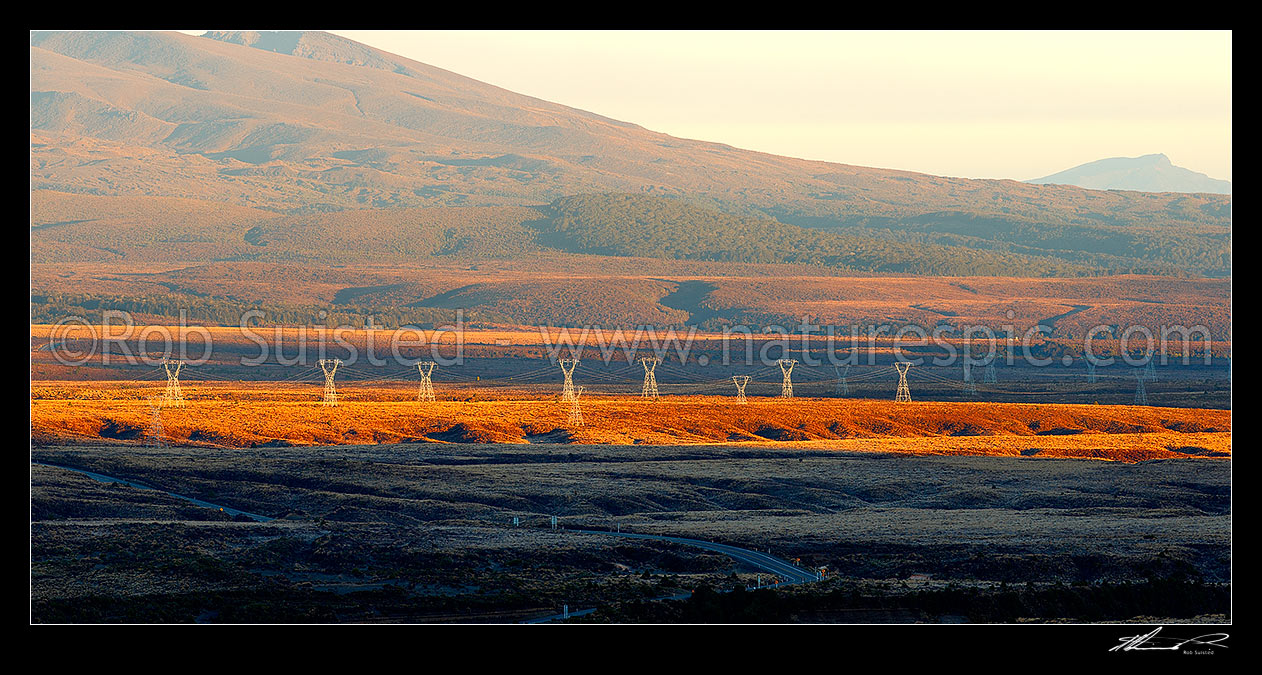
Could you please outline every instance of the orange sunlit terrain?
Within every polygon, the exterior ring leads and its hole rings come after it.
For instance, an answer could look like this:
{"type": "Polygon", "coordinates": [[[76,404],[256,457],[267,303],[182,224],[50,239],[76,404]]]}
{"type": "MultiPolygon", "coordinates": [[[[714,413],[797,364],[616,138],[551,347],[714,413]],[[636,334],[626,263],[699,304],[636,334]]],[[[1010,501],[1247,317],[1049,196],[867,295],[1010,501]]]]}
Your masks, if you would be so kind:
{"type": "MultiPolygon", "coordinates": [[[[747,405],[737,405],[731,396],[670,396],[654,401],[628,396],[583,398],[581,425],[569,423],[570,406],[554,396],[496,391],[484,400],[476,390],[461,393],[470,400],[414,401],[414,389],[361,387],[332,407],[322,406],[319,386],[268,383],[252,385],[202,383],[186,390],[186,406],[160,409],[163,443],[226,447],[400,443],[545,443],[677,445],[730,444],[923,454],[1010,455],[1092,458],[1130,462],[1177,457],[1231,457],[1231,411],[1104,405],[920,402],[904,404],[876,400],[751,398],[747,405]]],[[[162,395],[161,385],[101,382],[38,384],[32,390],[32,438],[38,443],[83,442],[151,443],[153,412],[147,398],[162,395]]]]}

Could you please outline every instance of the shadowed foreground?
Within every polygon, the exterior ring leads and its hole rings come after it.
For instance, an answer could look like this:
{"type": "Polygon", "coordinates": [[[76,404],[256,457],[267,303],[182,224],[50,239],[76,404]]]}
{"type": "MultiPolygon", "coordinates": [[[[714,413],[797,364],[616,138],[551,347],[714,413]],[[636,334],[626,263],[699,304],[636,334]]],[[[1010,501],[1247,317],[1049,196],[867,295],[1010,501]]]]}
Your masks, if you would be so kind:
{"type": "Polygon", "coordinates": [[[1017,457],[924,457],[731,447],[422,444],[248,449],[61,446],[34,449],[32,459],[144,482],[157,488],[277,519],[261,524],[156,493],[103,482],[55,467],[32,466],[32,595],[34,621],[486,621],[511,622],[558,613],[560,606],[601,608],[583,621],[908,621],[1129,620],[1141,617],[1204,621],[1230,613],[1230,462],[1190,459],[1124,463],[1017,457]],[[663,542],[625,540],[571,530],[612,529],[689,537],[767,551],[808,568],[827,566],[830,578],[755,602],[766,593],[708,595],[704,590],[753,585],[756,574],[724,556],[663,542]],[[690,599],[644,604],[642,600],[697,589],[690,599]],[[566,531],[547,529],[552,514],[566,531]]]}

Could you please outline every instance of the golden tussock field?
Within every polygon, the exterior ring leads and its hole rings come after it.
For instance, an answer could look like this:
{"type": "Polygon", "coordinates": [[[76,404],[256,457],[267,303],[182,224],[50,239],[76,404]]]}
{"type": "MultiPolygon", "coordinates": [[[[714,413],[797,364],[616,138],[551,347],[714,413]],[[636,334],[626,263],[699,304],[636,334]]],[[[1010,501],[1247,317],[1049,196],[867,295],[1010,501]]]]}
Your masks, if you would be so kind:
{"type": "MultiPolygon", "coordinates": [[[[332,408],[321,404],[318,385],[202,384],[185,389],[185,406],[160,408],[159,418],[164,444],[243,448],[270,445],[326,445],[390,443],[744,445],[922,454],[1076,457],[1132,462],[1180,457],[1229,458],[1231,453],[1231,412],[1227,410],[1100,405],[939,402],[897,403],[879,400],[751,397],[747,405],[738,405],[732,396],[666,396],[654,401],[632,396],[585,396],[580,406],[584,424],[570,424],[570,405],[553,396],[497,391],[480,398],[477,390],[462,392],[467,400],[414,401],[414,390],[395,387],[361,388],[332,408]]],[[[43,383],[32,386],[31,437],[35,444],[75,442],[152,443],[153,410],[147,398],[162,395],[162,386],[130,387],[123,383],[43,383]]]]}

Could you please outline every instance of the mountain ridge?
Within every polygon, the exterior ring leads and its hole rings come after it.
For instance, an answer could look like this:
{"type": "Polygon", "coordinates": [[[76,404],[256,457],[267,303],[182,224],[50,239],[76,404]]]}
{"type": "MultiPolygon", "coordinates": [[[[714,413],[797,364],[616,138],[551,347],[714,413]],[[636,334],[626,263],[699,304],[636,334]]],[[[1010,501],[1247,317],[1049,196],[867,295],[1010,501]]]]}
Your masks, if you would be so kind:
{"type": "Polygon", "coordinates": [[[1231,182],[1212,178],[1205,174],[1174,165],[1165,154],[1156,153],[1134,157],[1120,157],[1108,158],[1086,163],[1041,178],[1025,181],[1034,184],[1063,184],[1092,189],[1190,193],[1231,194],[1231,182]]]}
{"type": "MultiPolygon", "coordinates": [[[[855,236],[954,248],[1006,251],[1070,261],[1117,259],[1124,270],[1175,267],[1221,275],[1229,268],[1231,197],[1202,194],[1157,196],[1136,192],[1103,192],[1059,185],[1038,186],[1011,180],[971,180],[778,156],[711,142],[677,138],[591,113],[516,93],[329,34],[208,33],[212,37],[167,33],[31,33],[31,182],[32,192],[136,199],[138,214],[156,212],[140,201],[160,197],[206,201],[209,220],[219,204],[262,210],[301,222],[305,216],[340,211],[382,212],[440,207],[543,207],[574,195],[627,194],[682,200],[744,217],[771,219],[808,229],[789,236],[815,240],[809,229],[841,230],[855,236]]],[[[38,240],[71,247],[75,226],[33,230],[38,240]]],[[[72,199],[40,199],[41,203],[77,210],[72,199]]],[[[49,211],[43,223],[69,222],[78,218],[49,211]]],[[[718,242],[704,249],[717,255],[728,248],[718,242]]],[[[838,246],[849,238],[821,238],[838,246]]],[[[296,226],[290,236],[309,236],[296,226]]],[[[118,227],[139,227],[123,218],[118,227]]],[[[709,217],[694,216],[698,228],[709,217]]]]}

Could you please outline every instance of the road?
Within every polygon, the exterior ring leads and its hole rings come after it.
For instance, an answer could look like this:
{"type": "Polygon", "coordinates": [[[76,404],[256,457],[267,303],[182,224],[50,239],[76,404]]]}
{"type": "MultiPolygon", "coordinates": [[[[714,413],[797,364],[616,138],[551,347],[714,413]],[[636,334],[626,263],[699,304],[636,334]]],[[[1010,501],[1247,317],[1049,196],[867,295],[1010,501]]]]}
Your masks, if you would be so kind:
{"type": "MultiPolygon", "coordinates": [[[[801,568],[788,561],[766,553],[720,543],[682,537],[601,530],[572,529],[559,531],[633,539],[663,541],[716,552],[772,575],[778,579],[771,587],[813,582],[821,579],[815,571],[801,568]]],[[[274,518],[243,511],[157,488],[141,483],[67,466],[38,462],[32,464],[76,472],[105,483],[119,483],[145,490],[154,490],[202,507],[221,510],[232,516],[242,515],[259,522],[268,522],[274,518]]],[[[596,607],[572,610],[566,615],[560,614],[522,621],[522,623],[543,623],[593,613],[596,607]]],[[[656,598],[652,600],[687,599],[691,592],[656,598]]]]}
{"type": "Polygon", "coordinates": [[[186,501],[204,508],[216,509],[234,517],[239,515],[247,517],[258,522],[268,522],[275,519],[269,517],[244,511],[230,507],[212,503],[192,497],[167,491],[134,481],[110,476],[72,467],[40,462],[32,462],[33,465],[50,467],[75,472],[85,475],[94,480],[105,483],[119,483],[143,490],[154,490],[175,498],[186,501]]]}
{"type": "Polygon", "coordinates": [[[717,552],[774,575],[782,580],[779,585],[787,585],[812,582],[820,579],[815,571],[803,569],[788,561],[763,552],[702,540],[670,536],[580,529],[568,531],[627,538],[655,540],[671,542],[717,552]]]}
{"type": "MultiPolygon", "coordinates": [[[[636,539],[663,541],[699,548],[723,554],[735,560],[773,575],[780,580],[768,586],[774,587],[818,581],[820,577],[815,571],[803,569],[786,560],[758,551],[709,541],[673,536],[594,530],[575,529],[561,531],[636,539]]],[[[571,611],[567,614],[559,614],[522,621],[529,624],[546,623],[571,617],[582,616],[594,612],[597,608],[586,608],[571,611]]],[[[675,600],[686,599],[692,595],[687,593],[658,597],[650,600],[675,600]]]]}

